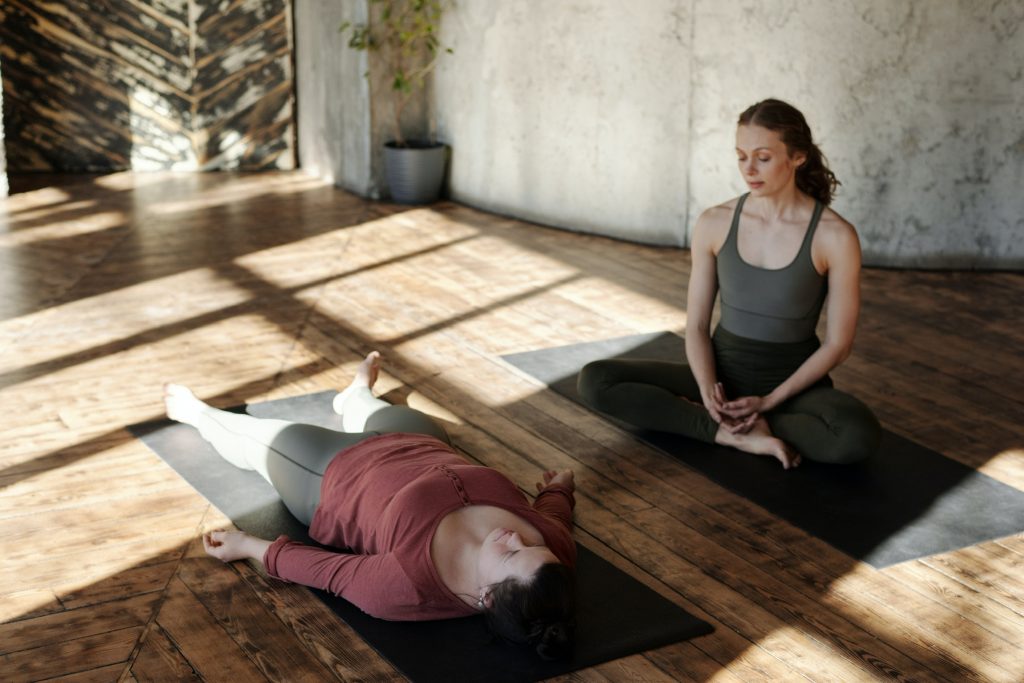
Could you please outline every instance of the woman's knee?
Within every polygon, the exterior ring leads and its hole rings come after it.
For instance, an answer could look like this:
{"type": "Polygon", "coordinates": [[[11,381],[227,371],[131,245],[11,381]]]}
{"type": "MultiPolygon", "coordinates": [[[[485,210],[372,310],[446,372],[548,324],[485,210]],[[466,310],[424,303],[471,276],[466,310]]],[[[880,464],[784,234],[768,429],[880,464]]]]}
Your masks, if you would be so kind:
{"type": "Polygon", "coordinates": [[[428,415],[422,412],[404,405],[391,405],[372,414],[366,421],[365,430],[369,432],[378,432],[382,433],[399,432],[423,434],[435,437],[449,444],[450,439],[442,425],[428,415]]]}
{"type": "Polygon", "coordinates": [[[878,451],[882,431],[880,423],[872,411],[865,404],[861,404],[854,410],[847,410],[835,426],[836,440],[828,456],[828,461],[838,464],[850,464],[862,461],[874,455],[878,451]]]}
{"type": "Polygon", "coordinates": [[[584,366],[580,371],[577,380],[577,390],[580,397],[584,403],[592,407],[596,407],[600,399],[600,394],[605,384],[604,380],[603,361],[594,361],[584,366]]]}

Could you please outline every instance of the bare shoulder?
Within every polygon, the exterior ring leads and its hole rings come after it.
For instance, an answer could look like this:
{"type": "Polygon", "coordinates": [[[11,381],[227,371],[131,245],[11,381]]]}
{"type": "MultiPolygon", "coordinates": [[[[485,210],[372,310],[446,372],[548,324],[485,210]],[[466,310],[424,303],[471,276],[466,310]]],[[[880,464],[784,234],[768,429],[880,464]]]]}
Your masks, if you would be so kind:
{"type": "Polygon", "coordinates": [[[818,231],[831,240],[840,241],[857,240],[857,233],[854,226],[836,211],[828,207],[824,207],[819,223],[818,231]]]}
{"type": "Polygon", "coordinates": [[[860,244],[856,229],[852,224],[831,208],[826,207],[821,216],[814,240],[813,250],[816,264],[821,265],[834,264],[841,262],[860,263],[860,244]]]}
{"type": "Polygon", "coordinates": [[[713,229],[713,228],[724,225],[727,229],[730,224],[739,198],[737,197],[720,204],[708,208],[703,211],[698,218],[697,223],[698,226],[706,226],[713,229]]]}
{"type": "Polygon", "coordinates": [[[738,197],[721,204],[707,208],[699,216],[694,227],[693,244],[709,247],[716,253],[725,240],[729,230],[738,199],[738,197]]]}

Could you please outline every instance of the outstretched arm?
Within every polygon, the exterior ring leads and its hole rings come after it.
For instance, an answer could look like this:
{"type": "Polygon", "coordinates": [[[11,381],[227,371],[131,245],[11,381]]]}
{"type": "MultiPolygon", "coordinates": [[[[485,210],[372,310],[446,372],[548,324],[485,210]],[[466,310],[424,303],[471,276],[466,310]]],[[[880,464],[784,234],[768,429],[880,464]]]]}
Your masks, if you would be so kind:
{"type": "Polygon", "coordinates": [[[276,578],[328,591],[347,600],[371,616],[392,620],[423,619],[420,593],[393,553],[373,554],[358,554],[341,552],[303,544],[281,536],[270,545],[264,559],[268,574],[276,578]]]}
{"type": "Polygon", "coordinates": [[[344,598],[372,616],[387,619],[424,618],[414,609],[419,600],[415,588],[392,555],[364,555],[336,552],[299,543],[282,536],[273,542],[257,538],[240,531],[227,531],[219,530],[204,534],[203,539],[207,553],[226,562],[242,559],[255,559],[264,564],[268,573],[275,578],[329,591],[344,598]]]}

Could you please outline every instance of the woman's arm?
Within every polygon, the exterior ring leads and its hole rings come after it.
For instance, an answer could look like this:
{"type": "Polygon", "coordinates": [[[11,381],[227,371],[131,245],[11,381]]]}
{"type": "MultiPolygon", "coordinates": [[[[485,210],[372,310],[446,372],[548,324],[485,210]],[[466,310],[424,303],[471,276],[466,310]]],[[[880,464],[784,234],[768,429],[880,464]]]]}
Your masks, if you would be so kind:
{"type": "Polygon", "coordinates": [[[533,508],[537,511],[555,518],[561,522],[571,531],[573,524],[573,509],[575,505],[574,492],[575,488],[573,471],[569,469],[559,471],[550,470],[543,473],[543,482],[536,482],[538,494],[533,503],[533,508]]]}
{"type": "Polygon", "coordinates": [[[853,227],[841,219],[828,222],[826,230],[820,230],[822,253],[826,268],[829,288],[825,337],[820,348],[814,353],[787,379],[765,397],[745,397],[724,403],[723,411],[731,417],[742,418],[750,414],[769,411],[815,383],[843,362],[851,353],[860,307],[860,283],[861,253],[859,241],[853,227]]]}
{"type": "Polygon", "coordinates": [[[204,550],[210,555],[225,562],[229,562],[241,559],[254,559],[262,563],[264,555],[271,544],[270,541],[257,538],[240,531],[219,530],[205,533],[203,537],[204,550]]]}
{"type": "Polygon", "coordinates": [[[347,553],[306,545],[282,536],[269,545],[263,560],[269,575],[275,578],[324,590],[344,598],[369,615],[390,620],[424,619],[424,614],[417,607],[422,601],[417,587],[392,553],[376,554],[361,554],[347,553]]]}
{"type": "Polygon", "coordinates": [[[243,559],[254,559],[262,563],[272,577],[328,591],[344,598],[372,616],[387,619],[422,618],[407,614],[409,605],[415,605],[418,600],[415,589],[392,555],[362,555],[336,552],[302,544],[282,536],[273,542],[251,536],[243,532],[218,530],[204,534],[203,541],[207,553],[225,562],[243,559]]]}
{"type": "Polygon", "coordinates": [[[715,390],[717,379],[710,328],[714,302],[718,289],[715,249],[722,240],[714,212],[721,212],[721,206],[702,212],[696,223],[691,248],[691,271],[688,288],[686,316],[685,345],[687,361],[699,386],[703,404],[715,421],[721,423],[722,417],[715,390]]]}

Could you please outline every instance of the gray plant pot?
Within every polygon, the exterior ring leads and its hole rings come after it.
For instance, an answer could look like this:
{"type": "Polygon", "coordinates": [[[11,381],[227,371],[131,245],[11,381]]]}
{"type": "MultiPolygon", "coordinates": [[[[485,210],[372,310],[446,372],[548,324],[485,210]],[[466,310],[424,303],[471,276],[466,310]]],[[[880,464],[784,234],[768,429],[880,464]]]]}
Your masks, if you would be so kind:
{"type": "Polygon", "coordinates": [[[447,147],[440,143],[431,143],[408,142],[409,146],[400,148],[389,142],[384,145],[385,174],[392,200],[399,203],[412,204],[424,204],[436,201],[439,197],[444,177],[447,158],[447,147]]]}

